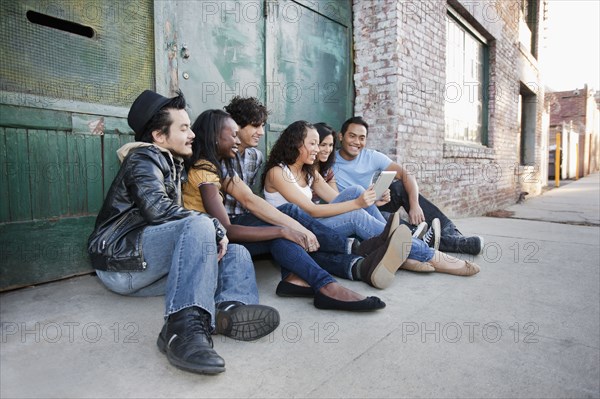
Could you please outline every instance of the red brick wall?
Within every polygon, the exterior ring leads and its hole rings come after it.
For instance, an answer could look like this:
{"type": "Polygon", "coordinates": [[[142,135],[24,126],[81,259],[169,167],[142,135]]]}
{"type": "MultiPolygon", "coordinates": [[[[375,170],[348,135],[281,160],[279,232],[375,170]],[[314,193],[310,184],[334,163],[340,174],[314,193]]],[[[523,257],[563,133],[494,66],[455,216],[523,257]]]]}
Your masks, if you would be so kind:
{"type": "Polygon", "coordinates": [[[548,99],[550,102],[551,112],[550,116],[551,116],[550,122],[551,126],[556,126],[564,122],[568,123],[572,120],[574,129],[579,132],[586,132],[586,111],[588,95],[587,89],[575,89],[573,90],[548,93],[548,99]]]}

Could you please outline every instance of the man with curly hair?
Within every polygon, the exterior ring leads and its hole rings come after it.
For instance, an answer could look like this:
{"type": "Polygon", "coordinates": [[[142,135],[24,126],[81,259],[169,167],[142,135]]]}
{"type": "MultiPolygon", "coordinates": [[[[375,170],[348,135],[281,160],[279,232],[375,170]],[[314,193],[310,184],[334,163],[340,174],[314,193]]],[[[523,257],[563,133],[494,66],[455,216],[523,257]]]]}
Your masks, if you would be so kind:
{"type": "MultiPolygon", "coordinates": [[[[239,127],[238,136],[241,142],[238,147],[238,153],[234,162],[236,168],[236,172],[244,182],[257,193],[256,177],[264,162],[264,156],[262,152],[257,149],[261,138],[265,134],[264,127],[269,113],[266,107],[257,99],[253,97],[243,98],[236,95],[224,109],[230,114],[239,127]]],[[[228,195],[225,202],[229,214],[238,214],[244,211],[235,201],[232,197],[228,195]]]]}

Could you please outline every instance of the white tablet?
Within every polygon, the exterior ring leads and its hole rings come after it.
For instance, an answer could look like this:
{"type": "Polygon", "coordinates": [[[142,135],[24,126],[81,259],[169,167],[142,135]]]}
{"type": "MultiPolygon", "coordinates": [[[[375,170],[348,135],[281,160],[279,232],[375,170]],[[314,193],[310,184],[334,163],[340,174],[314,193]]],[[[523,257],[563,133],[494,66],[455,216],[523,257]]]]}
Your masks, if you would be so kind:
{"type": "Polygon", "coordinates": [[[392,171],[382,171],[379,176],[374,186],[375,191],[376,195],[376,200],[379,200],[385,191],[390,186],[396,175],[396,172],[392,171]]]}

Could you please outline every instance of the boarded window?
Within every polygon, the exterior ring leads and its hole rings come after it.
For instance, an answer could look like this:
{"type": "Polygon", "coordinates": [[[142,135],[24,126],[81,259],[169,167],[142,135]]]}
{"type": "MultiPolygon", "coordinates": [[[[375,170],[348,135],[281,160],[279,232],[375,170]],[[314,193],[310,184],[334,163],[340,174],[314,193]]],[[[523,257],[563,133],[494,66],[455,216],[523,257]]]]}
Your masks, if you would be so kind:
{"type": "Polygon", "coordinates": [[[0,65],[0,91],[32,94],[51,98],[123,106],[129,106],[137,94],[145,89],[154,87],[154,51],[152,1],[95,0],[91,1],[48,1],[27,0],[0,2],[0,52],[3,61],[0,65]]]}

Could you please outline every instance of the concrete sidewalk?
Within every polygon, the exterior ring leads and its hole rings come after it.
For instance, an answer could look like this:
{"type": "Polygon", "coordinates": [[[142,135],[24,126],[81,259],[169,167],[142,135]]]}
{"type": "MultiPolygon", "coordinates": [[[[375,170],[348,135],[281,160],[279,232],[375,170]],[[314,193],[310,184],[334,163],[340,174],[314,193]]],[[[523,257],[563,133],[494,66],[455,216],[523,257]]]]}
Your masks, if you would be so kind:
{"type": "Polygon", "coordinates": [[[358,314],[316,310],[309,299],[279,298],[273,293],[280,273],[266,261],[256,264],[261,301],[279,309],[282,325],[271,335],[251,344],[215,337],[216,351],[227,360],[227,372],[217,376],[200,376],[175,369],[157,349],[155,341],[162,324],[163,298],[126,298],[109,292],[91,275],[1,294],[0,398],[27,397],[261,397],[368,397],[372,398],[395,397],[600,397],[600,216],[600,184],[598,173],[509,208],[514,218],[479,217],[456,220],[463,233],[479,234],[486,238],[485,253],[475,258],[483,271],[470,279],[434,273],[426,275],[400,271],[391,287],[381,292],[360,282],[342,282],[363,294],[380,296],[388,306],[378,313],[358,314]]]}

